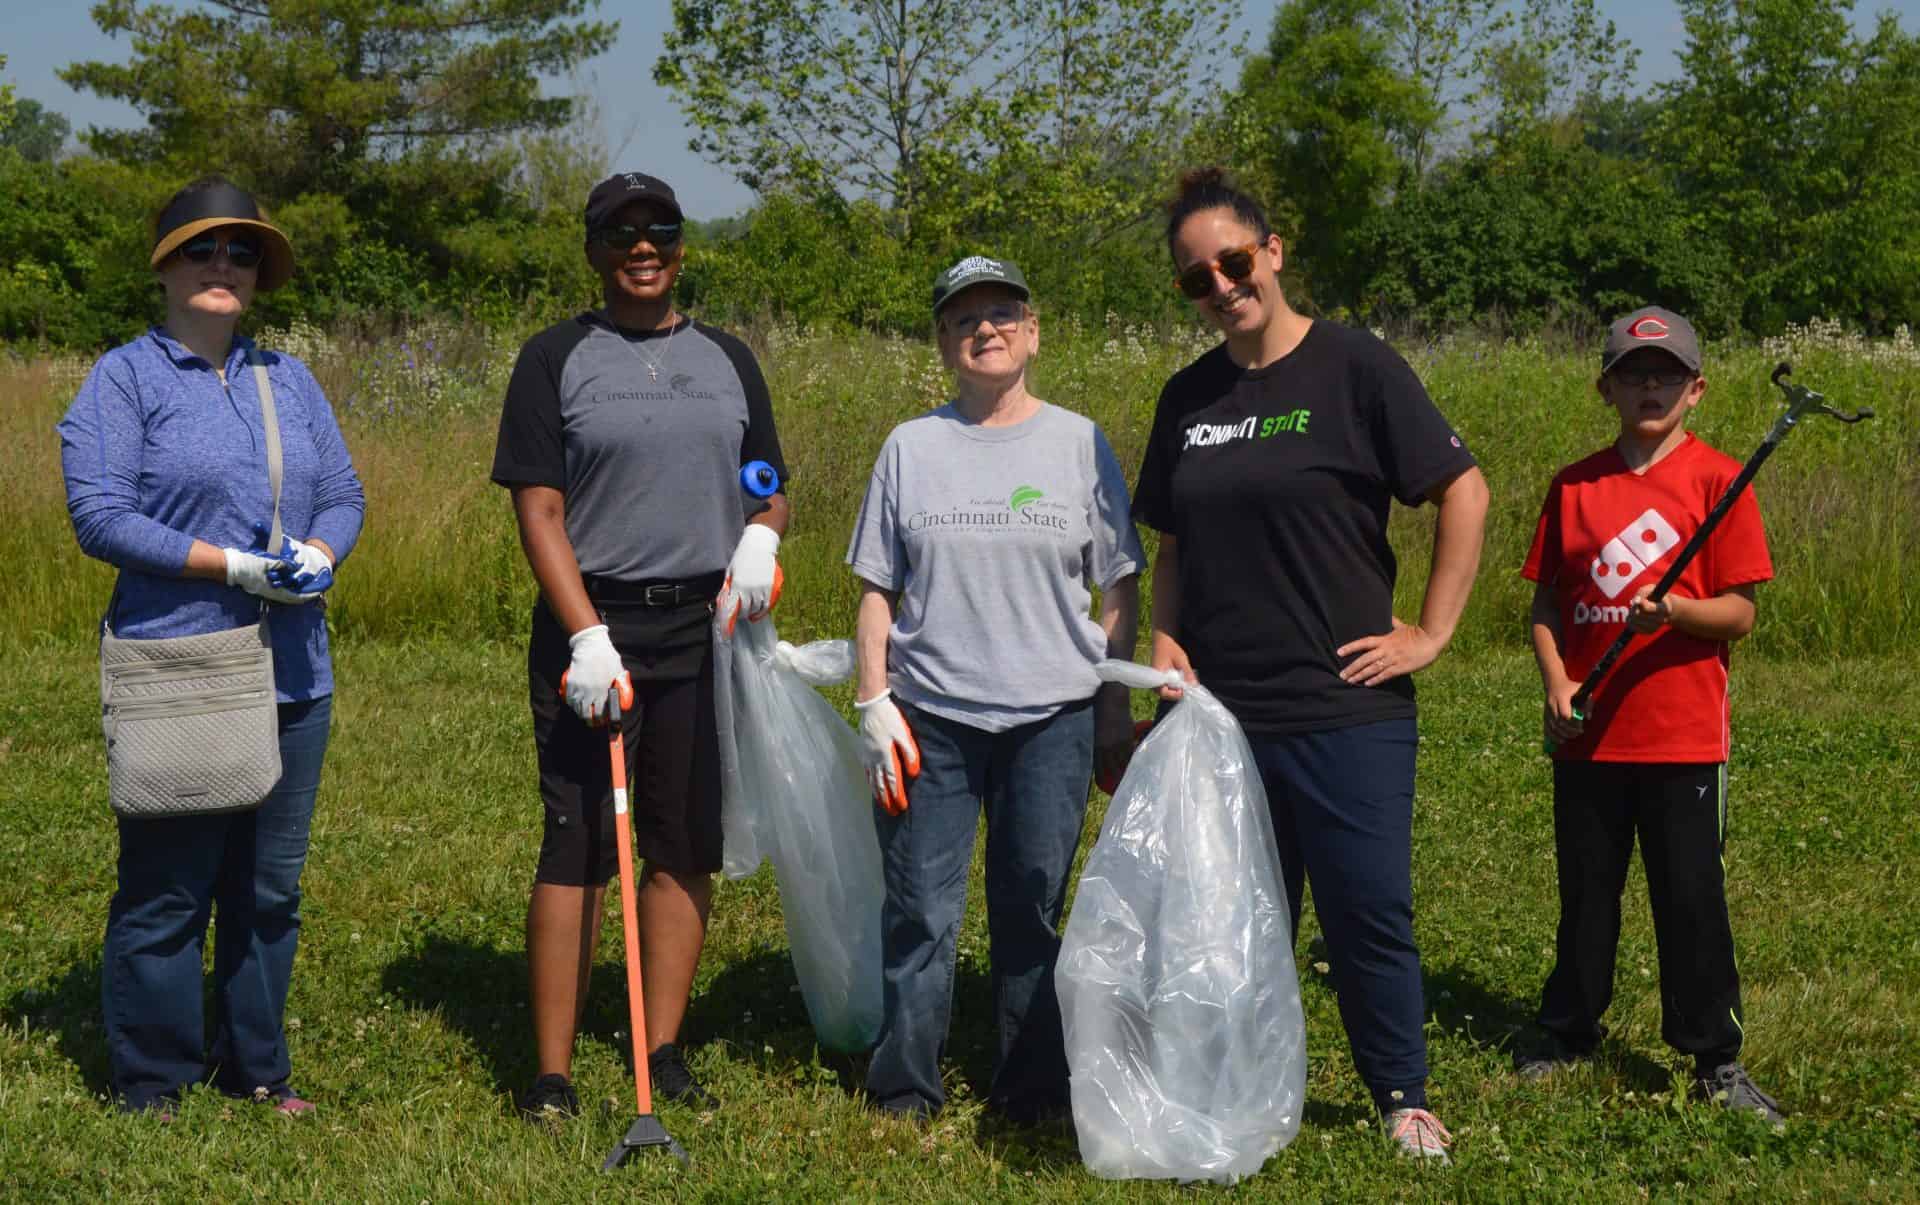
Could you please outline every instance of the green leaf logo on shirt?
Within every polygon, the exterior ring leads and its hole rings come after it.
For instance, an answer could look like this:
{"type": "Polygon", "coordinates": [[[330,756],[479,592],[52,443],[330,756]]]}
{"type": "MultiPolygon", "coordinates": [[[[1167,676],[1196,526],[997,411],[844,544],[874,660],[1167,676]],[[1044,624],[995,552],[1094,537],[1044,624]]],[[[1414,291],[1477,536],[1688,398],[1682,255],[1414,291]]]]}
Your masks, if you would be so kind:
{"type": "Polygon", "coordinates": [[[1023,485],[1018,487],[1012,492],[1008,504],[1010,510],[1017,513],[1029,505],[1043,497],[1043,492],[1029,485],[1023,485]]]}

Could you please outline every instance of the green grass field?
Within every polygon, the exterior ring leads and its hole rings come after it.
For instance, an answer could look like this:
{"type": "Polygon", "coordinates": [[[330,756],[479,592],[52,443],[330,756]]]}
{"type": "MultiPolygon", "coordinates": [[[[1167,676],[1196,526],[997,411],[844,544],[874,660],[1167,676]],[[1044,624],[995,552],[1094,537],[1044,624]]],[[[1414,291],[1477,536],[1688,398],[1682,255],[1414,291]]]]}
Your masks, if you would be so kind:
{"type": "MultiPolygon", "coordinates": [[[[0,377],[0,892],[0,1194],[10,1199],[561,1200],[1163,1199],[1191,1190],[1097,1182],[1080,1169],[1069,1128],[1011,1133],[983,1124],[977,1098],[991,1064],[985,933],[977,899],[963,937],[947,1111],[931,1128],[875,1121],[861,1110],[848,1062],[816,1053],[790,968],[772,874],[724,883],[686,1037],[697,1072],[727,1103],[711,1115],[661,1109],[695,1160],[690,1172],[650,1157],[609,1179],[596,1171],[632,1111],[617,941],[607,941],[575,1062],[583,1098],[610,1106],[554,1131],[524,1125],[508,1104],[532,1073],[520,931],[539,828],[520,639],[530,589],[501,492],[484,483],[499,381],[481,367],[417,392],[397,373],[380,405],[342,406],[358,370],[316,357],[369,488],[369,528],[338,589],[335,727],[306,876],[302,947],[288,1012],[297,1083],[322,1109],[309,1123],[195,1092],[172,1125],[117,1116],[106,1103],[98,955],[117,843],[106,806],[89,631],[111,578],[72,547],[50,430],[85,365],[24,361],[0,377]]],[[[1773,460],[1759,488],[1782,580],[1762,591],[1760,630],[1736,655],[1729,877],[1754,1076],[1793,1116],[1782,1132],[1686,1099],[1684,1063],[1660,1044],[1655,955],[1639,872],[1630,880],[1610,1038],[1596,1063],[1538,1086],[1517,1083],[1507,1063],[1549,964],[1555,911],[1548,766],[1539,754],[1538,683],[1519,639],[1526,589],[1514,573],[1550,471],[1609,438],[1587,358],[1532,344],[1469,343],[1408,350],[1482,461],[1495,490],[1486,566],[1456,646],[1421,678],[1423,736],[1415,850],[1417,927],[1426,963],[1434,1105],[1456,1137],[1452,1170],[1417,1168],[1388,1157],[1351,1062],[1306,916],[1300,959],[1309,1036],[1309,1107],[1299,1138],[1235,1193],[1248,1199],[1914,1200],[1920,1193],[1920,834],[1920,703],[1903,658],[1920,613],[1909,579],[1920,558],[1920,365],[1898,347],[1861,348],[1829,335],[1793,349],[1800,377],[1845,405],[1873,404],[1882,417],[1862,429],[1809,425],[1773,460]]],[[[890,424],[939,398],[943,378],[925,345],[771,332],[762,343],[796,483],[781,634],[796,640],[850,634],[853,589],[839,559],[867,465],[890,424]]],[[[1037,381],[1042,395],[1096,415],[1128,464],[1136,463],[1160,380],[1192,350],[1142,332],[1050,332],[1037,381]]],[[[1743,458],[1771,422],[1770,349],[1709,348],[1714,384],[1697,426],[1709,440],[1743,458]]],[[[1414,512],[1395,520],[1407,612],[1416,604],[1430,519],[1414,512]]]]}

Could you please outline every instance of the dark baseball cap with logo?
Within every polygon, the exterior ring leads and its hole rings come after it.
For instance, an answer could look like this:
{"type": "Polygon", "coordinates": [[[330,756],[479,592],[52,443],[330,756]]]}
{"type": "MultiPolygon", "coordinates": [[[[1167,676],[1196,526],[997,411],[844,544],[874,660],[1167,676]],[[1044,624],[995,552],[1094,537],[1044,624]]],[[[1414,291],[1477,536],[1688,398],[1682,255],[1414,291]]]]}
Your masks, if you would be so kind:
{"type": "Polygon", "coordinates": [[[944,306],[961,292],[976,285],[997,284],[1010,288],[1023,301],[1030,300],[1030,291],[1019,268],[1009,261],[975,255],[964,258],[941,273],[934,283],[932,293],[932,310],[936,318],[944,306]]]}
{"type": "Polygon", "coordinates": [[[1702,360],[1695,332],[1686,319],[1662,307],[1648,306],[1615,320],[1611,326],[1603,348],[1601,373],[1606,373],[1623,357],[1642,348],[1651,347],[1668,353],[1690,371],[1697,374],[1701,368],[1702,360]]]}
{"type": "Polygon", "coordinates": [[[585,226],[589,232],[607,224],[623,206],[640,201],[652,202],[666,211],[674,222],[683,222],[684,216],[671,187],[658,178],[644,173],[627,172],[608,177],[593,188],[587,200],[584,212],[585,226]]]}

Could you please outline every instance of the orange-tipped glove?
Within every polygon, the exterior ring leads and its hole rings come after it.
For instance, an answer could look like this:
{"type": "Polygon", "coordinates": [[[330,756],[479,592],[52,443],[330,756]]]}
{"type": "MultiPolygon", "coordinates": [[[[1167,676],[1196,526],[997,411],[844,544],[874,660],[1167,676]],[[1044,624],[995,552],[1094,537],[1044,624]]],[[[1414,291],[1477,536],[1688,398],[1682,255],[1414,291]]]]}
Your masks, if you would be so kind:
{"type": "Polygon", "coordinates": [[[731,636],[740,613],[743,607],[750,621],[758,621],[771,611],[778,600],[783,583],[783,575],[776,559],[781,535],[764,524],[748,523],[744,529],[728,566],[727,577],[720,596],[720,605],[729,607],[724,629],[726,636],[731,636]]]}
{"type": "Polygon", "coordinates": [[[906,778],[918,776],[921,764],[920,754],[907,722],[892,699],[890,690],[885,690],[870,700],[856,701],[855,706],[861,717],[862,757],[876,801],[889,815],[899,816],[907,810],[906,778]]]}

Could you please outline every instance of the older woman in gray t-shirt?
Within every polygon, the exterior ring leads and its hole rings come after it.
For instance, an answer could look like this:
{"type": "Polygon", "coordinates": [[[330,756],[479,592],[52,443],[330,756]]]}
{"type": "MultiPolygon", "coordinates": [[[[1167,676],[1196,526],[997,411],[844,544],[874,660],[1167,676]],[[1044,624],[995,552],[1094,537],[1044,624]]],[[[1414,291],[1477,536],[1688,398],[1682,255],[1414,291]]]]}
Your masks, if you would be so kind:
{"type": "Polygon", "coordinates": [[[955,376],[956,400],[893,429],[875,465],[846,559],[864,585],[858,616],[858,706],[885,869],[883,1023],[866,1084],[872,1106],[897,1116],[930,1117],[945,1101],[939,1065],[948,1031],[957,940],[978,819],[984,807],[987,829],[985,878],[999,1052],[987,1104],[1017,1122],[1063,1114],[1069,1089],[1053,974],[1066,883],[1079,839],[1096,748],[1104,769],[1125,759],[1131,727],[1125,690],[1100,685],[1092,667],[1101,656],[1129,658],[1134,648],[1141,547],[1130,520],[1124,476],[1106,439],[1091,421],[1030,395],[1024,377],[1040,339],[1024,278],[1012,263],[974,256],[943,272],[933,287],[933,307],[942,357],[955,376]],[[1093,587],[1101,591],[1100,619],[1090,618],[1093,587]]]}

